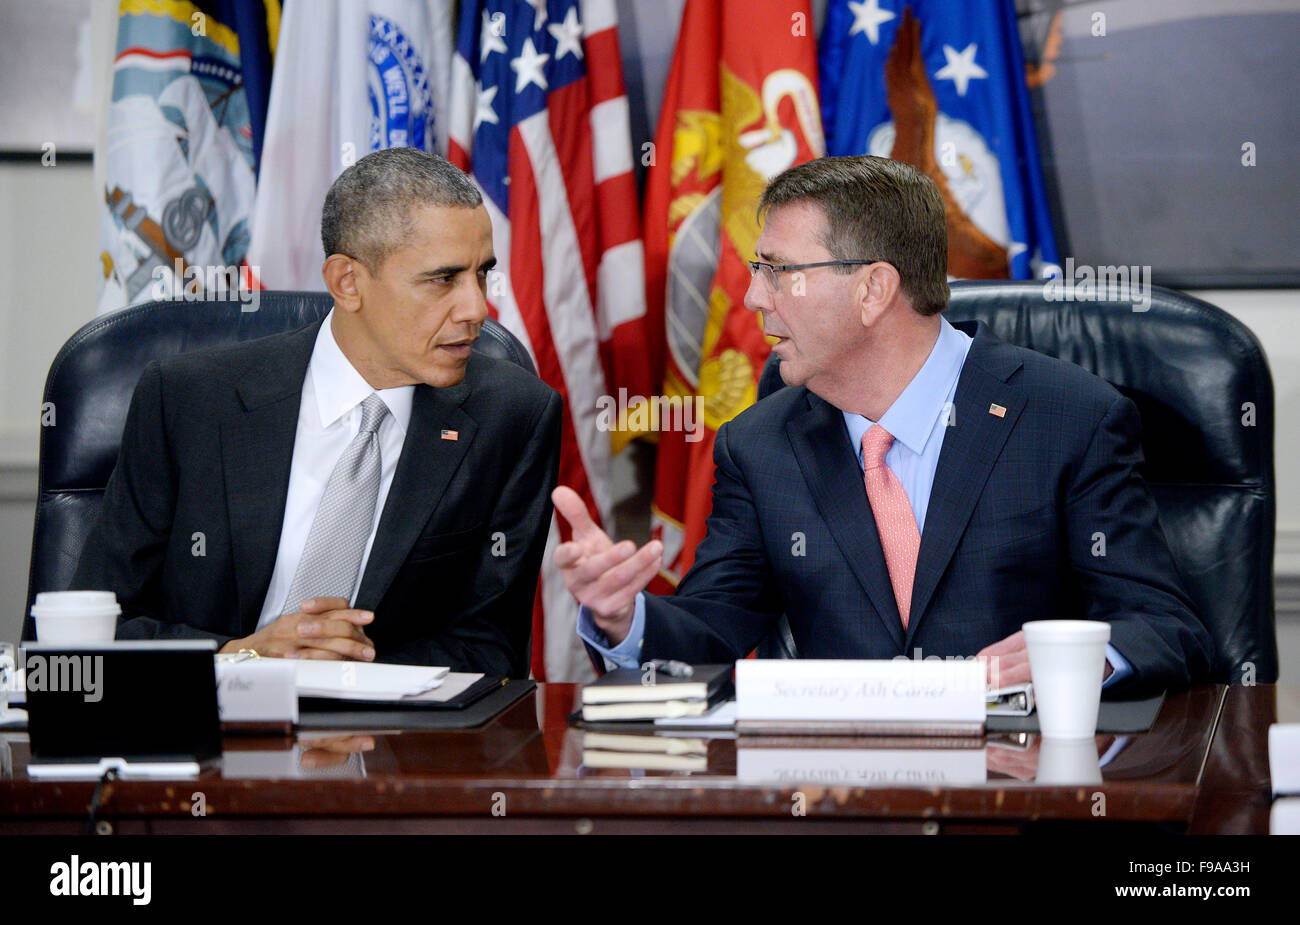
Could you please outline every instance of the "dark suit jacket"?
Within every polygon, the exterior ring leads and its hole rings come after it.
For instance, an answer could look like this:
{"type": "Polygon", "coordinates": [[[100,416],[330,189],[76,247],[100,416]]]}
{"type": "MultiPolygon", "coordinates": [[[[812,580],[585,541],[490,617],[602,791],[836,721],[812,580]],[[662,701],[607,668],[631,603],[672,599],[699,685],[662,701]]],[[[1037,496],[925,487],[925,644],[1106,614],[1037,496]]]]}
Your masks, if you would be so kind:
{"type": "MultiPolygon", "coordinates": [[[[123,608],[118,638],[210,637],[222,643],[254,632],[277,555],[304,378],[320,323],[299,330],[229,347],[184,354],[147,367],[136,389],[125,426],[119,459],[106,491],[102,512],[85,545],[72,588],[115,590],[123,608]]],[[[456,670],[526,677],[533,601],[551,513],[549,494],[557,482],[562,404],[559,394],[514,364],[474,354],[463,383],[447,389],[416,386],[407,434],[356,599],[356,607],[375,611],[367,633],[376,645],[378,661],[452,666],[456,670]],[[458,431],[458,440],[441,439],[442,429],[458,431]]]]}
{"type": "Polygon", "coordinates": [[[1028,620],[1083,617],[1111,622],[1111,642],[1136,670],[1131,678],[1113,686],[1116,692],[1189,685],[1209,677],[1213,642],[1183,592],[1150,495],[1140,475],[1139,420],[1135,406],[1107,383],[1072,364],[1000,342],[980,322],[955,325],[974,336],[955,394],[953,418],[942,445],[918,557],[908,630],[904,634],[865,488],[840,410],[803,388],[784,388],[750,408],[719,430],[715,445],[716,478],[711,515],[694,563],[672,598],[648,596],[642,655],[717,664],[749,653],[785,612],[801,658],[868,658],[967,656],[1014,633],[1028,620]],[[1007,409],[1001,418],[989,412],[994,403],[1007,409]]]}

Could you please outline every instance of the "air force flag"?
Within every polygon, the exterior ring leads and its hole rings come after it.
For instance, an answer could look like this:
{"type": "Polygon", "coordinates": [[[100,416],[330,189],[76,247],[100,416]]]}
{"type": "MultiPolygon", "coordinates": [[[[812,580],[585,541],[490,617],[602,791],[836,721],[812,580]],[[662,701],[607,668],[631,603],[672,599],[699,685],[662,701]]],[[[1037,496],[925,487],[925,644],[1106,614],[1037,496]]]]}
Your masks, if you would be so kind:
{"type": "Polygon", "coordinates": [[[950,276],[965,278],[1035,278],[1051,274],[1058,260],[1042,179],[1012,0],[830,0],[820,45],[821,101],[829,155],[873,154],[910,162],[937,182],[948,214],[950,276]]]}

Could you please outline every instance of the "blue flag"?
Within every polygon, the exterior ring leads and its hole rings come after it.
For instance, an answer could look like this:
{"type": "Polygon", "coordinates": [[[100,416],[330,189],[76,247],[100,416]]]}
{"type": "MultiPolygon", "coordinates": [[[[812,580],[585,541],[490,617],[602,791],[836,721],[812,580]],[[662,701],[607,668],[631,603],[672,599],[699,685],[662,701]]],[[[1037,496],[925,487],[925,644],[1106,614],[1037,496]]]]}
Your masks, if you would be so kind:
{"type": "Polygon", "coordinates": [[[821,101],[829,155],[875,154],[912,163],[937,182],[948,213],[950,275],[966,278],[1042,278],[1059,263],[1039,162],[1013,1],[1001,0],[830,0],[820,42],[821,101]]]}

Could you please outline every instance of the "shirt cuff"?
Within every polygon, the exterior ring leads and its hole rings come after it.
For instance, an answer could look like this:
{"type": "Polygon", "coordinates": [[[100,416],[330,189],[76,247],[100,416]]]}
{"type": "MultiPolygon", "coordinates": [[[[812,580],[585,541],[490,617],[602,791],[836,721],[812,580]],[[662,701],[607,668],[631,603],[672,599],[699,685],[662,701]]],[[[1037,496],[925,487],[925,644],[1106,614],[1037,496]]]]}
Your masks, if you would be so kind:
{"type": "Polygon", "coordinates": [[[1109,677],[1105,679],[1102,685],[1103,690],[1135,673],[1132,666],[1109,642],[1106,648],[1106,657],[1113,670],[1109,677]]]}
{"type": "Polygon", "coordinates": [[[1130,736],[1122,735],[1116,737],[1111,745],[1103,755],[1099,759],[1098,766],[1102,768],[1106,767],[1130,742],[1130,736]]]}
{"type": "Polygon", "coordinates": [[[608,638],[595,624],[593,617],[585,606],[580,606],[576,629],[580,638],[598,651],[610,663],[621,668],[636,668],[640,666],[642,643],[645,626],[645,609],[644,594],[639,592],[636,596],[632,624],[627,636],[619,645],[610,648],[608,638]]]}

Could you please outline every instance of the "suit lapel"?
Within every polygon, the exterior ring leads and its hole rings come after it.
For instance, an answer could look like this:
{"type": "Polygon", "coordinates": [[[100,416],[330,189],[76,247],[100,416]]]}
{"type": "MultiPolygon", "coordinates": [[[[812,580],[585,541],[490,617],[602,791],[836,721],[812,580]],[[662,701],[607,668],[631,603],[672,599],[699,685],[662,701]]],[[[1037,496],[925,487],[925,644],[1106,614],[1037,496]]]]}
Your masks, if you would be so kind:
{"type": "Polygon", "coordinates": [[[914,581],[907,640],[910,644],[978,501],[984,485],[1024,407],[1025,397],[1020,389],[1006,382],[1021,364],[1013,349],[997,340],[979,322],[955,391],[952,424],[946,430],[930,495],[914,581]]]}
{"type": "Polygon", "coordinates": [[[244,413],[221,423],[221,447],[241,631],[244,636],[255,630],[277,555],[287,493],[303,383],[319,327],[319,323],[291,333],[242,372],[238,390],[244,413]]]}
{"type": "Polygon", "coordinates": [[[445,492],[447,485],[467,452],[477,429],[477,423],[459,407],[470,394],[470,386],[464,382],[452,387],[437,389],[424,385],[417,386],[413,398],[411,416],[402,450],[358,592],[355,607],[373,610],[384,597],[393,579],[445,492]],[[456,439],[442,439],[443,430],[456,431],[456,439]]]}
{"type": "Polygon", "coordinates": [[[884,628],[901,652],[903,644],[901,621],[874,520],[854,453],[846,434],[841,412],[822,399],[808,394],[809,412],[789,420],[787,432],[797,461],[818,509],[859,582],[867,594],[884,628]]]}

